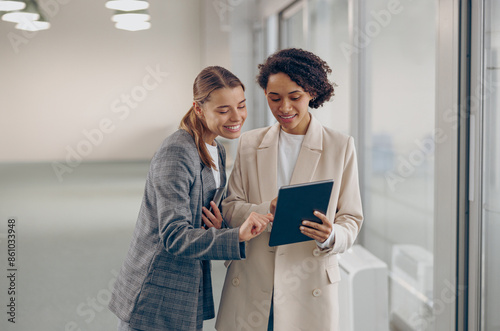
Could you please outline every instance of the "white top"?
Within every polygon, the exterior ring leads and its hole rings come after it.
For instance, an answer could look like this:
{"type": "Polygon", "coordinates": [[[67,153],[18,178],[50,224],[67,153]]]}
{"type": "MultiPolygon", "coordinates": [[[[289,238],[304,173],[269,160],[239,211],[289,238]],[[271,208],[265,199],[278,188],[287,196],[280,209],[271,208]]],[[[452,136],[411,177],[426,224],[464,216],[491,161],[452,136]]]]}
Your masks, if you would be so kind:
{"type": "Polygon", "coordinates": [[[296,135],[287,133],[280,129],[278,148],[277,187],[279,191],[280,186],[289,185],[291,180],[294,168],[299,155],[301,146],[304,139],[305,135],[296,135]]]}
{"type": "MultiPolygon", "coordinates": [[[[277,181],[278,191],[281,186],[290,184],[294,168],[296,164],[305,135],[296,135],[287,133],[280,129],[280,133],[278,147],[278,158],[277,181]]],[[[334,239],[334,232],[333,228],[329,238],[323,243],[316,241],[318,247],[323,248],[332,247],[334,239]]]]}
{"type": "Polygon", "coordinates": [[[205,143],[209,153],[217,168],[217,170],[216,170],[212,168],[212,172],[215,180],[216,186],[218,188],[219,188],[221,182],[219,169],[220,169],[218,153],[218,149],[217,145],[213,146],[207,143],[205,143]]]}

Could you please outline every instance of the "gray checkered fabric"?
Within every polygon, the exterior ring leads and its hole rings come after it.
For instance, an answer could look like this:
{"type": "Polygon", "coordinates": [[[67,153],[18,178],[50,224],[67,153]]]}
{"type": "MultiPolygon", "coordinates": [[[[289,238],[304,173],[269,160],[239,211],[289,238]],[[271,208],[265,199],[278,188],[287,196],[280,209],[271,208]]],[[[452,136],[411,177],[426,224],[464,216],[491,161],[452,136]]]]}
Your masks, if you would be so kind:
{"type": "MultiPolygon", "coordinates": [[[[109,307],[120,319],[128,323],[132,328],[145,331],[186,330],[202,329],[203,321],[214,317],[214,306],[211,287],[210,260],[236,260],[245,258],[245,243],[239,243],[238,229],[201,229],[202,206],[208,206],[216,190],[216,186],[212,171],[201,162],[193,139],[185,130],[179,130],[166,138],[152,160],[146,183],[144,197],[128,253],[117,279],[109,307]]],[[[225,151],[222,145],[217,142],[219,149],[219,160],[222,186],[226,184],[225,165],[225,151]]]]}

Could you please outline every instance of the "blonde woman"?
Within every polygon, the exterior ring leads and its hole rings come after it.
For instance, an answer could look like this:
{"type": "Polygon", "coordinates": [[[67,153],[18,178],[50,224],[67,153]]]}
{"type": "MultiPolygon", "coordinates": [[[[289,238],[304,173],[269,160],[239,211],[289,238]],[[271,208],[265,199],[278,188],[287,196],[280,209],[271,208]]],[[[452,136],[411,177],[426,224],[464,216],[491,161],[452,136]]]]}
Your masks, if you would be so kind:
{"type": "Polygon", "coordinates": [[[194,82],[193,91],[194,99],[193,106],[183,118],[179,130],[167,137],[153,158],[147,180],[142,204],[130,247],[123,266],[117,279],[109,307],[119,318],[118,330],[202,330],[203,321],[214,317],[214,311],[209,260],[228,259],[244,259],[246,253],[245,242],[261,233],[273,216],[253,213],[240,226],[229,229],[219,229],[222,218],[217,207],[212,203],[217,218],[214,223],[206,221],[207,229],[202,227],[202,209],[208,207],[216,189],[226,184],[224,147],[215,139],[218,135],[230,139],[238,138],[247,115],[243,85],[237,77],[223,67],[208,67],[201,71],[194,82]]]}

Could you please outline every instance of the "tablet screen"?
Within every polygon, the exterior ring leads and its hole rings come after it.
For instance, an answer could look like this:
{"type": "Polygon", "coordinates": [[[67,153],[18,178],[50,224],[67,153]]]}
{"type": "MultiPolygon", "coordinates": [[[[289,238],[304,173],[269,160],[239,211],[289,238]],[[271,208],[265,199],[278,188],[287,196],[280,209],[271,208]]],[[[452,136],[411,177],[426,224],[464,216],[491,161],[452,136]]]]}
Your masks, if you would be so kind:
{"type": "Polygon", "coordinates": [[[322,221],[313,214],[316,210],[326,215],[333,185],[333,180],[319,181],[293,185],[284,186],[280,188],[278,195],[276,210],[269,242],[269,246],[275,246],[311,240],[313,239],[301,233],[300,228],[303,220],[308,220],[320,223],[322,221]]]}

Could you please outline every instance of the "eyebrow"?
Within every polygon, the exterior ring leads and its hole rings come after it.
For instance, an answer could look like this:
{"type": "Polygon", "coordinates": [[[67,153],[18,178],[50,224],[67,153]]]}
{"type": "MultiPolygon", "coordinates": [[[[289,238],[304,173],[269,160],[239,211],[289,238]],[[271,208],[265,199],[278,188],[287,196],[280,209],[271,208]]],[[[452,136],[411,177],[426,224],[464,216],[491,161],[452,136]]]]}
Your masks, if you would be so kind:
{"type": "MultiPolygon", "coordinates": [[[[219,109],[229,107],[229,105],[220,105],[222,106],[218,106],[217,109],[219,109]]],[[[239,104],[246,102],[246,99],[243,100],[238,103],[239,104]]]]}
{"type": "MultiPolygon", "coordinates": [[[[300,90],[294,90],[294,91],[287,93],[290,94],[291,94],[299,92],[304,92],[300,90]]],[[[279,95],[279,93],[273,92],[269,92],[269,94],[279,95]]]]}

